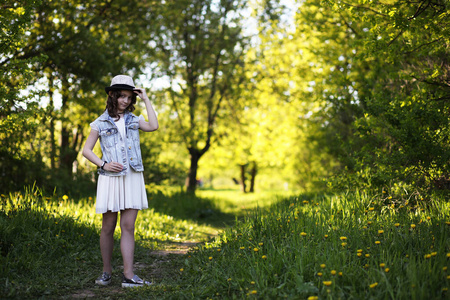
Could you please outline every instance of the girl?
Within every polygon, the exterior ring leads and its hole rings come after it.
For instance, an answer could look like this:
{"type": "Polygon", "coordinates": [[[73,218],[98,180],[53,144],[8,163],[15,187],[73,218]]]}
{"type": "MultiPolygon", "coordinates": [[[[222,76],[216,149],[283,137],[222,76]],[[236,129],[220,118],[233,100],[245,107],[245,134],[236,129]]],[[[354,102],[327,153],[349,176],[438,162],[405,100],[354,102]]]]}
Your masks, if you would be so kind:
{"type": "Polygon", "coordinates": [[[159,127],[156,114],[144,89],[135,87],[132,77],[124,75],[118,75],[113,78],[110,86],[105,88],[108,98],[105,112],[91,124],[91,131],[86,141],[82,154],[90,161],[99,167],[98,171],[99,175],[97,188],[96,213],[102,213],[103,217],[100,238],[100,247],[103,263],[103,272],[94,283],[101,285],[108,285],[111,281],[112,268],[111,263],[114,241],[113,237],[117,221],[118,211],[120,211],[120,218],[121,236],[120,245],[124,269],[122,287],[130,287],[147,285],[151,283],[141,279],[133,272],[134,248],[135,244],[134,235],[135,222],[139,210],[148,208],[147,199],[143,176],[143,166],[140,148],[139,135],[139,129],[145,132],[155,131],[159,127]],[[136,95],[140,97],[145,103],[148,119],[147,123],[142,115],[138,117],[131,113],[136,102],[136,95]],[[101,160],[93,151],[95,144],[99,138],[103,156],[101,160]]]}

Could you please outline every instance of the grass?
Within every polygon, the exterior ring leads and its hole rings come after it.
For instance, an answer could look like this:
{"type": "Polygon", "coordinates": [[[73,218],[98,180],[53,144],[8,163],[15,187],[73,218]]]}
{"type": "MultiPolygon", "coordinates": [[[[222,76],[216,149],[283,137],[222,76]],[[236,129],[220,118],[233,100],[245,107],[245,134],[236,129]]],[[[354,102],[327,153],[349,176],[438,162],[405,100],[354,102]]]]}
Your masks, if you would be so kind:
{"type": "MultiPolygon", "coordinates": [[[[77,199],[42,195],[38,189],[31,189],[25,192],[1,196],[0,221],[1,298],[70,298],[75,295],[121,299],[206,299],[210,298],[239,299],[253,298],[266,299],[286,298],[291,299],[440,299],[448,297],[450,252],[449,226],[450,216],[449,202],[430,199],[392,197],[385,194],[369,194],[357,191],[339,195],[308,195],[280,197],[268,192],[252,195],[245,195],[233,190],[214,191],[200,190],[197,197],[188,196],[175,188],[151,186],[149,190],[149,209],[141,212],[138,217],[136,240],[136,258],[139,275],[154,277],[155,285],[135,290],[121,290],[118,276],[110,287],[102,288],[94,286],[93,282],[102,265],[98,245],[101,216],[95,214],[94,201],[88,198],[77,199]],[[200,243],[186,255],[155,256],[154,251],[159,249],[176,248],[182,242],[200,243]]],[[[118,243],[121,230],[117,230],[113,262],[120,271],[121,259],[118,243]]]]}
{"type": "MultiPolygon", "coordinates": [[[[101,215],[95,213],[95,202],[92,197],[72,199],[67,196],[45,195],[38,188],[31,188],[22,193],[14,193],[7,195],[1,195],[0,210],[0,275],[1,281],[0,298],[44,297],[57,297],[92,288],[94,293],[105,295],[109,291],[99,289],[92,284],[101,269],[101,260],[98,242],[101,225],[101,215]]],[[[230,200],[228,191],[224,197],[219,191],[217,199],[208,198],[204,195],[197,197],[189,196],[175,188],[149,186],[149,209],[140,212],[136,225],[136,261],[147,267],[141,272],[151,274],[151,266],[158,258],[151,254],[153,250],[175,248],[182,242],[203,242],[222,231],[226,225],[231,224],[241,215],[241,206],[249,202],[245,198],[252,198],[251,205],[257,205],[253,196],[240,195],[238,191],[233,192],[230,200]]],[[[115,248],[113,261],[120,271],[121,257],[119,248],[120,228],[117,227],[115,235],[115,248]]],[[[110,292],[113,299],[117,290],[110,292]]],[[[167,267],[172,273],[171,263],[167,267]]],[[[271,197],[267,194],[262,199],[271,197]]],[[[125,297],[121,291],[120,298],[125,297]]],[[[204,191],[207,196],[211,192],[204,191]]],[[[169,275],[167,279],[173,280],[169,275]]]]}
{"type": "Polygon", "coordinates": [[[407,201],[397,201],[390,196],[380,195],[373,196],[356,192],[351,194],[316,197],[292,197],[272,206],[269,210],[259,209],[252,215],[227,230],[213,243],[207,244],[192,252],[184,264],[180,284],[183,288],[174,298],[217,298],[237,299],[254,297],[262,299],[328,299],[442,299],[449,296],[448,291],[450,279],[448,270],[450,258],[450,242],[449,235],[450,215],[449,204],[441,201],[418,201],[413,205],[405,205],[407,201]]]}

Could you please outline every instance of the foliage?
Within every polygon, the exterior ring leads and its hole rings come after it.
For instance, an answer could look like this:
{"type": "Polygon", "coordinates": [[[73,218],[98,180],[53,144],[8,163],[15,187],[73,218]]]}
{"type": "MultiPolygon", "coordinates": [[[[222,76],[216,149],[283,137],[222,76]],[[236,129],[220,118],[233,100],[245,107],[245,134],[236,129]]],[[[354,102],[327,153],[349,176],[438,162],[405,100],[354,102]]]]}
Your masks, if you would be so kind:
{"type": "Polygon", "coordinates": [[[158,26],[165,32],[151,41],[155,46],[159,63],[158,70],[169,80],[169,86],[166,90],[166,104],[170,109],[177,131],[190,156],[190,163],[187,188],[189,192],[195,192],[198,166],[198,161],[209,149],[214,140],[220,139],[214,133],[221,119],[227,119],[227,114],[232,110],[237,98],[236,92],[239,88],[238,84],[241,79],[240,72],[244,54],[247,49],[247,42],[242,32],[242,25],[240,20],[246,1],[169,1],[162,8],[162,14],[158,26]]]}
{"type": "Polygon", "coordinates": [[[1,14],[2,20],[1,77],[1,128],[2,178],[21,177],[10,174],[10,170],[26,166],[30,169],[42,169],[42,173],[22,172],[22,180],[2,186],[2,190],[18,190],[17,186],[29,183],[35,180],[39,182],[56,180],[62,176],[71,180],[73,166],[85,137],[85,129],[92,120],[101,113],[106,96],[102,90],[109,82],[111,74],[138,72],[144,65],[140,60],[138,52],[149,52],[145,40],[138,38],[147,22],[144,17],[152,14],[148,4],[134,1],[121,1],[112,3],[107,1],[42,1],[5,2],[2,6],[1,14]],[[123,13],[127,13],[128,18],[123,18],[123,13]],[[41,139],[34,139],[37,134],[41,139]]]}
{"type": "Polygon", "coordinates": [[[25,94],[20,91],[34,81],[33,65],[44,60],[46,55],[38,56],[21,60],[16,58],[16,54],[26,45],[23,36],[31,26],[31,12],[38,5],[38,1],[23,1],[23,5],[19,6],[16,1],[5,1],[1,4],[0,23],[0,139],[0,173],[2,177],[0,185],[0,190],[13,189],[18,189],[25,184],[32,184],[42,165],[41,157],[35,156],[39,151],[36,144],[28,143],[36,132],[43,115],[43,110],[38,107],[34,93],[25,94]],[[24,108],[29,106],[29,110],[24,108]]]}
{"type": "Polygon", "coordinates": [[[341,162],[342,168],[363,185],[368,183],[359,175],[369,171],[376,180],[371,184],[385,185],[391,182],[405,182],[424,190],[430,187],[447,188],[448,153],[447,149],[448,131],[448,62],[448,32],[449,28],[448,1],[422,1],[414,2],[404,1],[367,3],[359,1],[326,1],[330,6],[322,6],[318,0],[303,5],[297,17],[300,35],[316,42],[308,49],[314,54],[313,63],[320,68],[314,91],[314,98],[325,100],[320,111],[313,116],[322,128],[323,136],[315,139],[341,162]]]}
{"type": "Polygon", "coordinates": [[[135,76],[137,84],[151,85],[149,93],[159,115],[161,127],[157,134],[142,136],[142,148],[146,166],[146,182],[183,185],[187,176],[189,191],[195,190],[197,178],[257,178],[259,186],[301,188],[305,190],[322,189],[328,180],[331,187],[382,187],[404,184],[432,195],[434,189],[449,191],[449,108],[448,59],[449,13],[448,1],[298,1],[294,3],[271,1],[167,1],[159,5],[144,1],[27,1],[1,3],[0,114],[0,190],[12,191],[34,182],[69,193],[68,181],[80,180],[80,186],[87,186],[85,179],[94,183],[94,167],[85,163],[79,152],[89,130],[88,124],[103,111],[105,96],[103,89],[109,83],[110,75],[125,73],[135,76]]]}

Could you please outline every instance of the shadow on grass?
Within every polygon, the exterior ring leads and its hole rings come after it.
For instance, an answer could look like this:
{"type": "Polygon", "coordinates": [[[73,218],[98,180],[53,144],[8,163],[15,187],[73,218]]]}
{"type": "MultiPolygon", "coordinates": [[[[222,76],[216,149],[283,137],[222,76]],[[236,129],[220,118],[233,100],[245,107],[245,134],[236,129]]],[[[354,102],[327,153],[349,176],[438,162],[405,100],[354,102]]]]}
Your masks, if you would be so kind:
{"type": "Polygon", "coordinates": [[[201,225],[208,225],[217,228],[222,228],[233,225],[238,217],[242,217],[242,214],[234,213],[227,213],[222,211],[216,199],[202,198],[183,192],[175,192],[169,195],[167,195],[159,191],[149,195],[148,198],[149,208],[153,208],[155,212],[168,215],[178,219],[194,221],[201,225]]]}
{"type": "MultiPolygon", "coordinates": [[[[80,222],[70,215],[59,215],[57,210],[35,209],[30,209],[21,205],[7,212],[0,209],[0,298],[15,299],[34,299],[38,298],[57,299],[89,298],[132,299],[134,295],[121,288],[122,258],[120,251],[120,238],[115,234],[112,262],[114,270],[112,284],[106,287],[100,287],[93,283],[102,270],[102,261],[99,246],[99,229],[93,225],[80,222]]],[[[196,244],[164,241],[152,239],[143,243],[137,242],[135,248],[135,270],[140,276],[153,280],[157,283],[176,280],[178,274],[176,270],[179,263],[176,253],[183,254],[196,244]],[[167,249],[166,253],[159,253],[157,249],[160,244],[167,249]]]]}
{"type": "Polygon", "coordinates": [[[48,297],[63,294],[69,290],[87,286],[94,280],[101,265],[101,259],[98,244],[98,230],[93,226],[80,223],[69,216],[59,216],[46,210],[39,211],[19,208],[7,214],[0,210],[0,228],[1,268],[0,279],[3,284],[0,289],[0,295],[10,298],[48,297]]]}

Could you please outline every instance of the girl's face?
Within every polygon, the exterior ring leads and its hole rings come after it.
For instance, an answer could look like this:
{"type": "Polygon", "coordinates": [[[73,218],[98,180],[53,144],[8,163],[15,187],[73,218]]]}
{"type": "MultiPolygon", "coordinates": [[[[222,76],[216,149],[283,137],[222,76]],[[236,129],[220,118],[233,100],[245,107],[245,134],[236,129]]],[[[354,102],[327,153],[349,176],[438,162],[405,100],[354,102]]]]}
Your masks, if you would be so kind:
{"type": "Polygon", "coordinates": [[[133,92],[128,90],[122,90],[118,99],[117,98],[118,106],[118,113],[123,113],[127,107],[131,104],[133,92]]]}

